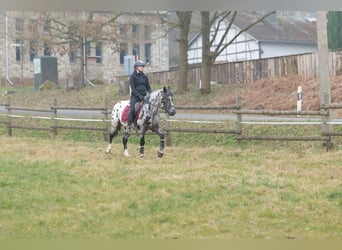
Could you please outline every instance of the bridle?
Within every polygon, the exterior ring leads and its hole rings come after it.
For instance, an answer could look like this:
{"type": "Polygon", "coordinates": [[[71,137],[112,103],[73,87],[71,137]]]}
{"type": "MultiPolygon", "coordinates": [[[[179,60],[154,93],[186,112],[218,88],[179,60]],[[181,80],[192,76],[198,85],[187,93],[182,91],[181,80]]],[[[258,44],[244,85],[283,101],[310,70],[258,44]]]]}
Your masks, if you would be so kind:
{"type": "Polygon", "coordinates": [[[160,93],[161,97],[161,101],[157,104],[153,103],[149,100],[145,103],[152,106],[156,108],[155,109],[152,114],[153,115],[155,115],[158,111],[159,108],[163,108],[165,111],[165,112],[169,113],[170,110],[175,107],[173,104],[172,100],[169,99],[172,98],[172,94],[170,91],[164,92],[162,89],[160,93]]]}
{"type": "Polygon", "coordinates": [[[172,99],[172,94],[169,92],[166,93],[162,93],[162,98],[161,102],[163,105],[163,109],[164,107],[165,111],[167,111],[175,107],[170,99],[171,97],[172,99]]]}

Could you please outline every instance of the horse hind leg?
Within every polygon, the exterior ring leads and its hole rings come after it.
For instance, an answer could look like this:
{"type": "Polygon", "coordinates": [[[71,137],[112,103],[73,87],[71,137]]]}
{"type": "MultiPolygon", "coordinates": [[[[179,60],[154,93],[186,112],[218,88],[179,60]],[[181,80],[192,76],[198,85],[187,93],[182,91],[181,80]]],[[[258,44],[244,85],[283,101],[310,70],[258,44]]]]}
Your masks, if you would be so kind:
{"type": "Polygon", "coordinates": [[[120,129],[121,125],[119,122],[115,127],[113,127],[109,134],[109,143],[105,152],[107,154],[109,154],[111,152],[112,148],[112,142],[115,136],[117,136],[120,129]]]}
{"type": "Polygon", "coordinates": [[[124,149],[124,154],[127,158],[129,156],[128,147],[127,147],[129,135],[130,134],[125,131],[124,135],[123,136],[122,141],[124,149]]]}

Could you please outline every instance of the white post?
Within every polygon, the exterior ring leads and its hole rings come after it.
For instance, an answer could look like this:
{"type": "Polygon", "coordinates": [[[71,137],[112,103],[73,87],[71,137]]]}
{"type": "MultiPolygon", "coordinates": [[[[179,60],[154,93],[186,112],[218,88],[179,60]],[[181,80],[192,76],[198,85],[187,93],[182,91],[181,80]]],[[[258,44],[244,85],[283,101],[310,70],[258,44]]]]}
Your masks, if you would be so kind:
{"type": "Polygon", "coordinates": [[[6,76],[6,80],[9,84],[13,86],[14,85],[12,81],[9,78],[9,55],[8,48],[9,50],[8,41],[8,17],[6,12],[5,17],[5,49],[5,66],[6,76]]]}
{"type": "Polygon", "coordinates": [[[302,86],[298,86],[297,95],[297,112],[300,112],[302,109],[302,86]]]}

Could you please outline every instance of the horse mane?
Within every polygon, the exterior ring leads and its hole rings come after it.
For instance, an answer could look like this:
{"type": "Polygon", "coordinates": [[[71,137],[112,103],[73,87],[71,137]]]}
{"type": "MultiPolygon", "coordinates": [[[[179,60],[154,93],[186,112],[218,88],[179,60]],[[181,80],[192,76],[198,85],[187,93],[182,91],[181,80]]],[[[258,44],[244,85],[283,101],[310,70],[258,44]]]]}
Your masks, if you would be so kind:
{"type": "Polygon", "coordinates": [[[152,101],[152,100],[156,102],[159,102],[160,100],[161,94],[163,90],[163,88],[159,89],[158,89],[154,91],[150,94],[150,101],[152,101]],[[156,99],[158,100],[155,100],[156,99]]]}

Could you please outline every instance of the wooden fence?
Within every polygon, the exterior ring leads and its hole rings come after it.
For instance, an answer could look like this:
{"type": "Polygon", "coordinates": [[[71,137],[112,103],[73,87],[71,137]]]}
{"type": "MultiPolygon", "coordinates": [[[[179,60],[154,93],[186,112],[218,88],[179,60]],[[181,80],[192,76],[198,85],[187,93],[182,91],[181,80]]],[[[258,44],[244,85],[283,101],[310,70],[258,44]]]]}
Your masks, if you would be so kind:
{"type": "Polygon", "coordinates": [[[106,134],[109,128],[109,117],[108,119],[109,112],[107,107],[74,107],[58,106],[57,100],[54,100],[54,102],[50,109],[31,108],[25,107],[12,106],[11,102],[9,97],[7,103],[0,105],[6,107],[7,113],[3,116],[7,116],[7,120],[0,122],[1,123],[6,125],[8,131],[8,135],[12,137],[13,129],[25,129],[32,130],[51,131],[54,137],[56,138],[58,129],[71,130],[79,129],[80,130],[85,130],[102,131],[106,134]],[[98,111],[102,113],[102,117],[89,118],[81,117],[68,117],[59,115],[61,110],[71,110],[80,112],[85,111],[98,111]],[[50,126],[38,126],[35,124],[30,126],[14,123],[14,119],[38,119],[49,120],[51,121],[50,126]],[[84,126],[66,125],[62,125],[59,123],[60,121],[69,122],[86,122],[95,124],[100,122],[102,126],[84,126]]]}
{"type": "MultiPolygon", "coordinates": [[[[214,64],[212,68],[212,77],[211,81],[222,84],[232,84],[252,83],[258,80],[267,78],[288,77],[286,76],[297,75],[302,76],[307,78],[319,76],[319,69],[317,53],[309,53],[305,54],[287,56],[245,61],[214,64]]],[[[178,82],[178,68],[174,67],[167,71],[155,72],[147,73],[151,82],[154,83],[170,84],[178,82]]],[[[342,50],[337,50],[335,51],[330,51],[329,59],[330,76],[342,75],[342,50]]],[[[189,65],[188,80],[191,83],[200,83],[202,69],[200,64],[192,64],[194,65],[189,65]]],[[[117,76],[116,78],[117,83],[129,81],[129,76],[117,76]]]]}
{"type": "MultiPolygon", "coordinates": [[[[171,123],[176,122],[174,118],[170,118],[165,113],[165,128],[167,141],[167,145],[171,145],[171,132],[215,133],[229,134],[233,134],[238,142],[242,140],[272,140],[295,141],[323,141],[328,149],[332,144],[332,137],[337,136],[342,136],[342,132],[333,131],[329,125],[341,125],[342,122],[331,122],[328,118],[331,109],[342,109],[342,104],[332,104],[328,107],[324,107],[319,111],[259,110],[245,110],[241,109],[241,101],[238,97],[236,104],[221,106],[194,106],[190,105],[184,106],[176,106],[177,110],[199,110],[204,111],[219,110],[236,117],[234,121],[225,119],[221,122],[228,124],[234,123],[236,128],[230,129],[227,127],[223,129],[217,129],[210,126],[208,128],[178,127],[171,127],[171,123]],[[280,136],[272,134],[268,135],[249,135],[245,129],[247,124],[260,125],[321,125],[321,130],[318,135],[306,136],[280,136]],[[258,116],[262,115],[270,118],[265,121],[248,121],[248,116],[258,116]],[[285,117],[287,118],[292,117],[297,117],[293,119],[280,119],[274,120],[274,117],[285,117]],[[303,119],[299,120],[298,117],[307,118],[307,120],[303,119]]],[[[73,129],[102,131],[104,135],[108,134],[110,122],[109,115],[111,111],[104,107],[68,107],[58,106],[56,100],[50,109],[27,108],[12,106],[9,99],[7,104],[1,105],[6,107],[7,113],[1,115],[5,117],[0,123],[5,125],[8,131],[8,135],[12,137],[13,129],[18,129],[41,130],[50,131],[55,138],[58,135],[57,130],[69,130],[73,129]],[[88,111],[98,111],[99,115],[95,118],[73,117],[67,117],[59,115],[60,110],[88,111]],[[43,119],[51,121],[50,126],[46,127],[37,125],[29,126],[13,124],[13,119],[24,119],[26,118],[43,119]],[[94,124],[91,126],[60,125],[60,120],[66,123],[74,121],[85,122],[94,124]],[[27,112],[26,114],[18,114],[18,111],[27,112]],[[100,122],[101,126],[93,125],[100,122]]],[[[183,122],[199,123],[203,121],[192,121],[184,118],[183,122]]],[[[209,123],[212,121],[204,121],[209,123]]]]}

